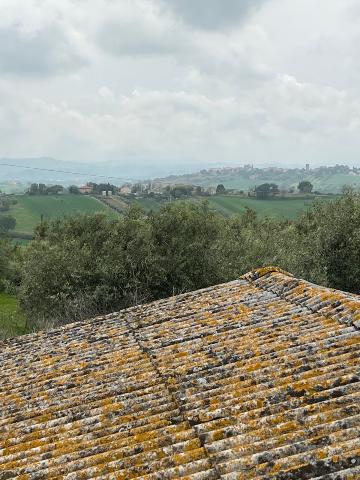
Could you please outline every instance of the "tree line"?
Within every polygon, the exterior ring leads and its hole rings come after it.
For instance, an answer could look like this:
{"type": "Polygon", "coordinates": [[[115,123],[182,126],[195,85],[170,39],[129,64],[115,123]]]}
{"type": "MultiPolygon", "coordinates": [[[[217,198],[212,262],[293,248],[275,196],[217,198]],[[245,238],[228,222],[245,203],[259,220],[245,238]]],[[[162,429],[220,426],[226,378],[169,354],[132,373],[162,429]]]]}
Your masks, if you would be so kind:
{"type": "Polygon", "coordinates": [[[315,283],[360,294],[360,196],[352,191],[331,202],[318,202],[294,221],[259,216],[249,208],[241,215],[226,218],[211,209],[207,203],[177,202],[163,206],[159,212],[146,215],[135,205],[122,217],[110,219],[103,215],[77,216],[43,223],[37,227],[35,238],[26,248],[13,247],[4,237],[0,242],[0,287],[15,292],[30,323],[34,325],[59,324],[117,310],[142,303],[232,280],[250,270],[266,265],[276,265],[300,277],[315,283]]]}
{"type": "MultiPolygon", "coordinates": [[[[274,183],[265,183],[256,186],[253,190],[253,195],[251,195],[251,190],[247,195],[256,197],[256,199],[261,200],[267,200],[276,196],[280,194],[280,189],[278,185],[274,183]]],[[[302,194],[310,194],[313,190],[313,186],[310,181],[304,180],[299,183],[297,187],[298,191],[302,194]]],[[[233,193],[233,190],[227,190],[223,184],[218,184],[216,188],[216,195],[223,195],[229,193],[233,193]]],[[[294,193],[294,188],[290,188],[287,193],[294,193]]],[[[244,194],[244,192],[240,190],[239,194],[244,194]]]]}

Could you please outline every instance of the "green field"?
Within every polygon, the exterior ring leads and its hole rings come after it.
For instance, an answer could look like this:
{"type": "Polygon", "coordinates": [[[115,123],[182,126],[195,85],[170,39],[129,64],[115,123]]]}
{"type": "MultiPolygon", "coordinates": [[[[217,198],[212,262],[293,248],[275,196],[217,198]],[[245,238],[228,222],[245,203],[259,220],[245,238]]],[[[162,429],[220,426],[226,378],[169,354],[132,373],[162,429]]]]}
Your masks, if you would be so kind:
{"type": "MultiPolygon", "coordinates": [[[[305,210],[309,208],[315,201],[315,197],[305,198],[278,198],[266,200],[258,200],[254,198],[250,198],[238,196],[222,195],[218,195],[210,197],[196,197],[186,201],[203,202],[204,200],[208,201],[211,207],[226,216],[243,213],[246,207],[255,210],[259,215],[277,217],[282,217],[290,219],[294,219],[305,210]]],[[[146,212],[153,211],[158,211],[165,202],[161,202],[155,199],[143,198],[139,198],[134,201],[146,212]]],[[[320,197],[327,201],[335,197],[320,197]]]]}
{"type": "MultiPolygon", "coordinates": [[[[277,217],[282,217],[290,219],[294,219],[305,210],[309,208],[314,202],[314,198],[280,198],[265,200],[259,200],[252,198],[246,198],[235,196],[214,196],[209,198],[209,202],[212,207],[221,213],[227,216],[240,213],[244,211],[246,207],[250,208],[256,211],[259,215],[277,217]]],[[[328,200],[329,196],[325,199],[328,200]]]]}
{"type": "Polygon", "coordinates": [[[116,216],[115,212],[110,209],[99,201],[92,197],[76,195],[42,196],[16,195],[17,204],[11,207],[10,214],[15,217],[17,223],[16,228],[16,232],[32,233],[37,224],[41,221],[41,218],[45,219],[56,218],[73,215],[78,213],[89,214],[93,214],[97,212],[103,212],[111,216],[116,216]]]}
{"type": "Polygon", "coordinates": [[[166,202],[158,200],[159,199],[149,198],[139,198],[135,200],[132,202],[139,206],[146,212],[154,211],[155,212],[159,211],[162,205],[166,204],[166,202]]]}
{"type": "MultiPolygon", "coordinates": [[[[20,237],[32,234],[37,224],[43,219],[57,218],[73,215],[78,213],[91,214],[102,212],[112,217],[116,217],[118,213],[95,198],[88,196],[71,195],[57,196],[38,196],[16,195],[17,204],[11,207],[9,212],[16,220],[15,236],[20,237]]],[[[209,197],[195,197],[188,200],[198,202],[207,200],[212,208],[227,216],[243,212],[247,206],[261,215],[283,217],[291,219],[295,218],[303,211],[311,206],[314,201],[314,198],[280,198],[265,200],[258,200],[246,197],[226,195],[220,195],[209,197]]],[[[144,197],[131,200],[136,204],[140,206],[145,212],[158,211],[168,200],[144,197]]],[[[122,199],[118,205],[127,206],[122,199]]],[[[21,244],[21,238],[13,240],[21,244]]],[[[328,200],[334,197],[325,197],[328,200]]]]}
{"type": "Polygon", "coordinates": [[[26,322],[24,317],[19,310],[18,303],[16,297],[4,293],[0,293],[0,340],[2,338],[20,335],[27,333],[26,322]]]}

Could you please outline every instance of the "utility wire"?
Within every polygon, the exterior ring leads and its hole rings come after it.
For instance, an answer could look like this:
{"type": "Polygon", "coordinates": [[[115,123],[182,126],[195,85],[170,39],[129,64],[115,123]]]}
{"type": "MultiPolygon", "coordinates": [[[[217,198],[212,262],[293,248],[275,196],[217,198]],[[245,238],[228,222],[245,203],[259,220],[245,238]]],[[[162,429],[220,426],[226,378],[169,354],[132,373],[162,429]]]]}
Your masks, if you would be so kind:
{"type": "Polygon", "coordinates": [[[83,173],[79,172],[75,172],[59,170],[36,167],[33,167],[21,165],[17,165],[5,163],[0,163],[0,166],[6,166],[10,167],[26,169],[39,171],[43,171],[56,173],[60,173],[74,175],[79,175],[91,177],[110,179],[115,179],[119,180],[124,181],[124,178],[122,178],[114,176],[98,175],[84,172],[83,173]]]}

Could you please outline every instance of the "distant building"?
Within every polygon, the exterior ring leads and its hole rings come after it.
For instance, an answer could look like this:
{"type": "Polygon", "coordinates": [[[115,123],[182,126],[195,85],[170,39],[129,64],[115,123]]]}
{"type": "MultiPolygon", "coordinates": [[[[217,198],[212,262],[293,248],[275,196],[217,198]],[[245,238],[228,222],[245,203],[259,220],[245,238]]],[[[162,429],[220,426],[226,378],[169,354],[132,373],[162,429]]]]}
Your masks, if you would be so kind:
{"type": "Polygon", "coordinates": [[[127,185],[123,185],[120,189],[120,193],[123,194],[129,194],[131,193],[132,185],[130,184],[125,184],[127,185]]]}
{"type": "Polygon", "coordinates": [[[80,186],[79,189],[80,193],[84,194],[88,194],[92,193],[93,189],[93,187],[88,185],[82,185],[84,186],[80,186]]]}
{"type": "Polygon", "coordinates": [[[210,187],[206,189],[206,193],[210,195],[215,195],[216,193],[216,188],[214,187],[210,187]]]}
{"type": "Polygon", "coordinates": [[[165,189],[166,186],[167,185],[160,182],[152,182],[150,186],[150,187],[149,191],[158,194],[162,194],[164,189],[165,189]]]}
{"type": "Polygon", "coordinates": [[[310,165],[308,162],[306,165],[306,172],[309,172],[310,170],[310,165]]]}

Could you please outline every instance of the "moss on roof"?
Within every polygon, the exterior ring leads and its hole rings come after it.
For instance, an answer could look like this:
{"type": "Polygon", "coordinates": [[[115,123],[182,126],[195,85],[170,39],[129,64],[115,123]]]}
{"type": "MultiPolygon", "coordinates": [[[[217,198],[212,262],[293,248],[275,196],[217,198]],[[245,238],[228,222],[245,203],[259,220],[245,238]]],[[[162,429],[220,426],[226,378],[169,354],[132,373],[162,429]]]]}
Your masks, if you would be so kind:
{"type": "Polygon", "coordinates": [[[359,356],[360,297],[324,288],[297,279],[271,266],[248,274],[236,281],[71,325],[50,332],[25,336],[0,344],[0,480],[15,478],[24,479],[64,478],[69,479],[183,479],[192,480],[225,479],[360,479],[360,392],[359,356]]]}

